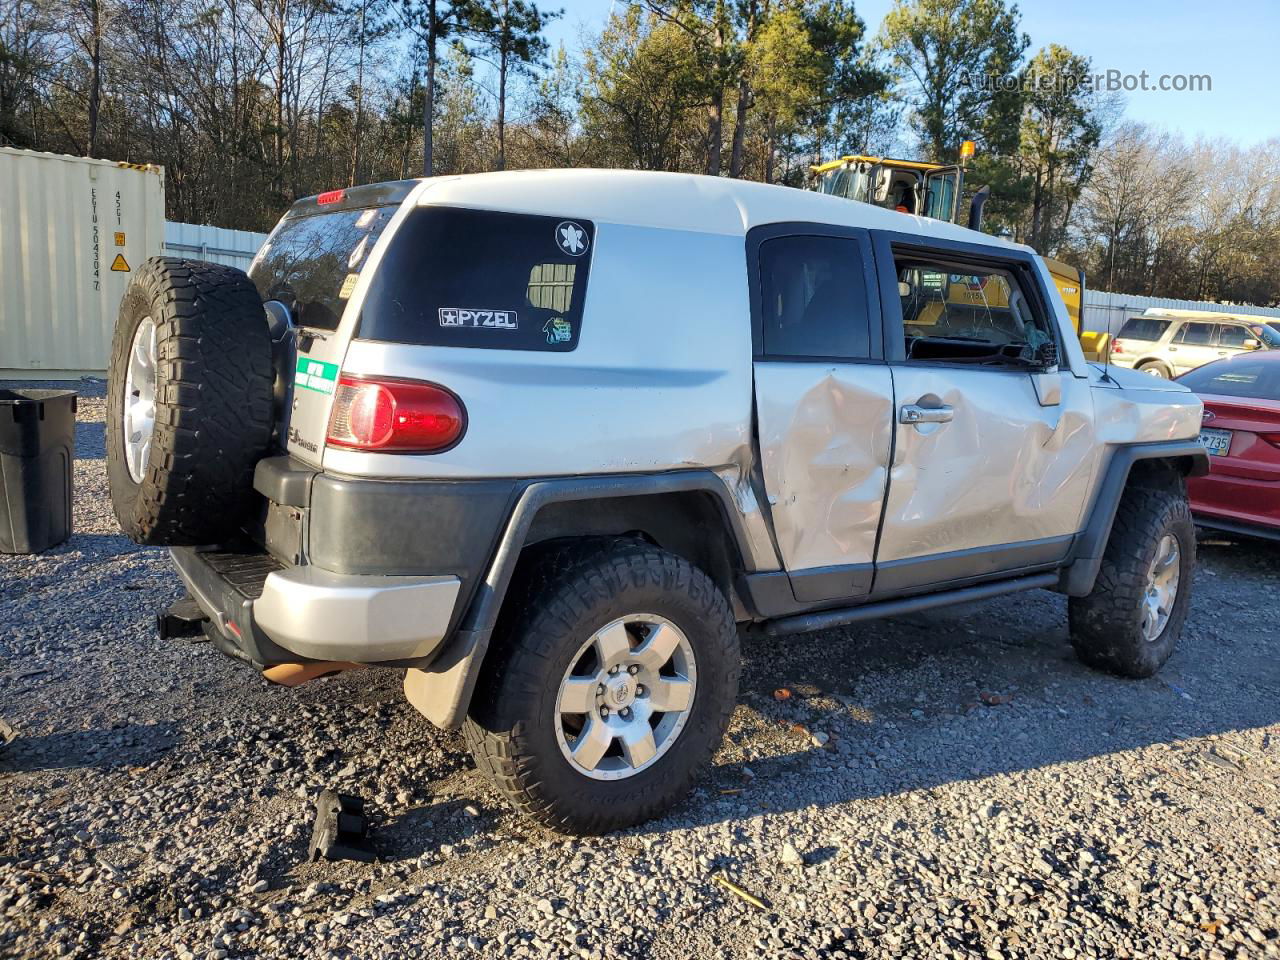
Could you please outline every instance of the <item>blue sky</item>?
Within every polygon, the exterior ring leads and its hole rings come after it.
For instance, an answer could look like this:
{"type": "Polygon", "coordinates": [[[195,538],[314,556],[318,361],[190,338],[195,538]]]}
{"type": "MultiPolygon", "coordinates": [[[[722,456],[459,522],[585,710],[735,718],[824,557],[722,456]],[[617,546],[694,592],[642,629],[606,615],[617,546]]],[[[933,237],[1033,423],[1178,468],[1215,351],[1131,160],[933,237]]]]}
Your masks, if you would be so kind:
{"type": "MultiPolygon", "coordinates": [[[[1132,75],[1146,69],[1153,80],[1165,74],[1207,74],[1213,79],[1210,92],[1135,92],[1128,94],[1126,116],[1193,137],[1199,136],[1248,145],[1280,135],[1280,79],[1280,2],[1273,0],[1207,3],[1203,0],[1162,0],[1157,4],[1118,0],[1028,0],[1020,4],[1023,31],[1030,35],[1032,51],[1055,41],[1092,58],[1096,72],[1114,69],[1132,75]]],[[[582,30],[598,31],[608,13],[612,0],[548,0],[545,7],[563,7],[566,17],[550,29],[553,44],[562,41],[572,50],[582,30]]],[[[871,33],[876,31],[892,0],[855,0],[855,6],[871,33]]]]}

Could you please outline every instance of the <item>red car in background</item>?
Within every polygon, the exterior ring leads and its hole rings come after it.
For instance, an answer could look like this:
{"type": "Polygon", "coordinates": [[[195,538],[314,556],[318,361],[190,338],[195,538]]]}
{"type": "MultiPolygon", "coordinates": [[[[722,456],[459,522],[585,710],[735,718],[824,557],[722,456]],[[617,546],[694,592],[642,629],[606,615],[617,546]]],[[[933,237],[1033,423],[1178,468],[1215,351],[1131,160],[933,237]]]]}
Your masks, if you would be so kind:
{"type": "Polygon", "coordinates": [[[1200,525],[1225,531],[1280,539],[1280,349],[1240,354],[1204,365],[1185,374],[1177,380],[1195,392],[1205,404],[1200,439],[1210,454],[1211,473],[1188,481],[1193,516],[1200,525]]]}

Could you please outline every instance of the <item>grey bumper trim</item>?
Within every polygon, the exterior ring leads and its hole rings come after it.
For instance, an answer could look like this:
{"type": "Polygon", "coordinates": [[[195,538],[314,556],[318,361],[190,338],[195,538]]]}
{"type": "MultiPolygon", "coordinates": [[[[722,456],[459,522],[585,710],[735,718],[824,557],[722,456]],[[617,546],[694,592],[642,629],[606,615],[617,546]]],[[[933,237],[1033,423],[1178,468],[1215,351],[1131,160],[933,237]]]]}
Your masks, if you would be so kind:
{"type": "Polygon", "coordinates": [[[253,602],[253,617],[258,627],[279,646],[306,658],[371,663],[426,657],[435,651],[446,634],[461,585],[457,576],[405,577],[336,574],[308,565],[270,573],[263,586],[262,595],[253,602]]]}

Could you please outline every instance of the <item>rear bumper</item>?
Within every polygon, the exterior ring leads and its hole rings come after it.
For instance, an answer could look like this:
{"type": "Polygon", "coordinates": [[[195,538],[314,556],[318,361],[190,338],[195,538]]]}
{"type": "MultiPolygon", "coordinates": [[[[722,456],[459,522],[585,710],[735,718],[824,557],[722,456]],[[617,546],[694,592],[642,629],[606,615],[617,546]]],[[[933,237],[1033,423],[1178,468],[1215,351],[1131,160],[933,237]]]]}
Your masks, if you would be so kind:
{"type": "Polygon", "coordinates": [[[445,638],[461,584],[456,576],[419,577],[335,574],[312,566],[301,566],[271,573],[252,609],[257,623],[270,638],[284,648],[307,658],[368,663],[419,659],[430,656],[445,638]]]}
{"type": "Polygon", "coordinates": [[[307,566],[286,567],[265,553],[240,554],[176,547],[171,553],[179,574],[202,611],[209,617],[209,634],[225,651],[260,666],[315,660],[394,665],[425,665],[436,652],[449,631],[461,582],[454,576],[388,576],[337,574],[307,566]]]}

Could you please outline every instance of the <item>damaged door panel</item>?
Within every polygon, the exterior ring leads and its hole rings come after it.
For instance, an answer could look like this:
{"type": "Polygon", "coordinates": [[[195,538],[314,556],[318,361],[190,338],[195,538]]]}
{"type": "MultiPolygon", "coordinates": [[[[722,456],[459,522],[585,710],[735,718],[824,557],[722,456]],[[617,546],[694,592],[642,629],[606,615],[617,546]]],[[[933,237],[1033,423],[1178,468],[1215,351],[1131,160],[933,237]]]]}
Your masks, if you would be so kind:
{"type": "Polygon", "coordinates": [[[867,231],[780,224],[754,231],[748,246],[752,266],[757,426],[764,483],[778,547],[796,600],[801,603],[853,597],[868,593],[872,585],[876,541],[885,494],[892,435],[894,393],[891,373],[883,361],[879,302],[867,231]]]}
{"type": "Polygon", "coordinates": [[[864,594],[870,591],[877,534],[884,500],[892,435],[893,385],[888,366],[873,364],[757,363],[756,376],[762,464],[778,545],[798,601],[816,601],[864,594]]]}

